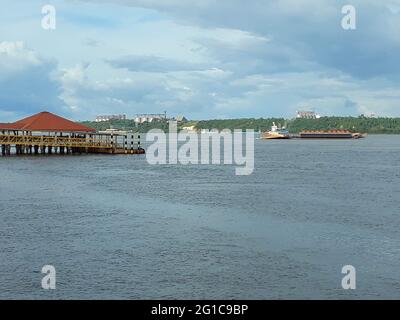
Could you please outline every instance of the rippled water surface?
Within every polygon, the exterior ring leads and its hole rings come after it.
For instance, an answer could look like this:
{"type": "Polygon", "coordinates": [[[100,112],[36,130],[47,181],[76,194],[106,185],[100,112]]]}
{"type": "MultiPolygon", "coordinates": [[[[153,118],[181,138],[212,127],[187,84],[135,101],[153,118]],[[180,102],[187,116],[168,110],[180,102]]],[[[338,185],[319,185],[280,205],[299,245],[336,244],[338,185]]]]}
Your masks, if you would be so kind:
{"type": "Polygon", "coordinates": [[[13,157],[0,157],[0,298],[19,299],[58,298],[143,299],[183,298],[189,299],[216,298],[228,299],[315,298],[400,298],[400,136],[370,136],[364,140],[334,141],[321,140],[255,141],[255,172],[250,176],[235,176],[233,166],[156,166],[147,164],[145,156],[109,156],[105,155],[13,157]],[[341,290],[341,267],[349,263],[357,268],[357,289],[352,291],[341,290]],[[57,289],[50,291],[41,290],[41,267],[48,264],[55,265],[57,272],[57,289]]]}

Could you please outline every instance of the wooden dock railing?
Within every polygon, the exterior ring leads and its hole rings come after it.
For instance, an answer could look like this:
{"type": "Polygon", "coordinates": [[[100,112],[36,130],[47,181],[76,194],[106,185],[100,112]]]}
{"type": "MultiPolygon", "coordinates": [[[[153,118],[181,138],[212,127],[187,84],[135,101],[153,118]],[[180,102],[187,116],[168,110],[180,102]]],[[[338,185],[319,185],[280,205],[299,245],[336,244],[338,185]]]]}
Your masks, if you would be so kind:
{"type": "Polygon", "coordinates": [[[111,149],[116,147],[115,144],[113,145],[112,141],[102,140],[98,138],[75,138],[71,137],[49,136],[40,136],[18,135],[0,135],[0,145],[5,145],[38,146],[64,147],[79,148],[96,148],[111,149]]]}

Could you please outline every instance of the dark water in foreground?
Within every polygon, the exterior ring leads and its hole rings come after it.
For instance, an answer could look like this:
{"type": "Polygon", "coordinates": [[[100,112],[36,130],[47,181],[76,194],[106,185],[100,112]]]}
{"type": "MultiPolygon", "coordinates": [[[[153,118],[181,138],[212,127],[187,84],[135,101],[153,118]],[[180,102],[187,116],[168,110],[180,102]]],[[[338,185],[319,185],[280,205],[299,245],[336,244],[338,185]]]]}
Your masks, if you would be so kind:
{"type": "Polygon", "coordinates": [[[250,176],[235,176],[232,166],[150,166],[143,156],[82,156],[18,157],[0,158],[0,298],[24,299],[49,298],[107,299],[220,298],[260,299],[279,298],[400,298],[400,136],[370,136],[365,140],[343,141],[256,141],[255,172],[250,176]],[[348,263],[357,268],[357,291],[341,290],[341,267],[348,263]],[[41,267],[48,263],[57,268],[57,289],[52,291],[41,290],[41,267]]]}

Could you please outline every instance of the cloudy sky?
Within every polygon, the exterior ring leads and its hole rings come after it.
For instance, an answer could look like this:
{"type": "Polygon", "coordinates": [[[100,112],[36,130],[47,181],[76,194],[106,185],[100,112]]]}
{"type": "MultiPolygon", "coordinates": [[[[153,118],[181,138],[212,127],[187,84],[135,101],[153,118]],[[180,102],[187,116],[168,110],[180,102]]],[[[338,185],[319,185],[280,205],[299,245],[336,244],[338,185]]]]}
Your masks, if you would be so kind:
{"type": "Polygon", "coordinates": [[[171,115],[182,114],[191,119],[251,117],[293,116],[296,110],[305,109],[314,110],[324,115],[358,115],[362,113],[375,113],[382,116],[400,116],[400,0],[324,0],[246,0],[62,0],[1,0],[0,23],[0,122],[11,121],[32,113],[47,110],[78,120],[92,119],[99,114],[124,113],[131,117],[138,113],[151,113],[167,111],[171,115]],[[352,4],[357,10],[356,30],[344,30],[341,24],[342,6],[352,4]],[[56,8],[56,30],[42,29],[42,6],[50,4],[56,8]]]}

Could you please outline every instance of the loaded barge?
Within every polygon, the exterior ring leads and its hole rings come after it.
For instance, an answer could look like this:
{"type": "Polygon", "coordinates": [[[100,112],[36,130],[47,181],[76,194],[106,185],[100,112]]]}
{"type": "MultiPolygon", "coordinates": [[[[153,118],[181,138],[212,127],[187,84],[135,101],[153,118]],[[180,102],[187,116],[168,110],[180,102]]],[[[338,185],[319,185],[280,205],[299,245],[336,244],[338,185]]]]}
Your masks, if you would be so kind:
{"type": "Polygon", "coordinates": [[[275,139],[357,139],[366,137],[366,134],[354,133],[348,130],[304,130],[297,134],[290,134],[288,130],[284,127],[276,126],[274,122],[271,130],[267,132],[261,133],[260,139],[264,140],[275,139]]]}
{"type": "Polygon", "coordinates": [[[365,137],[366,136],[360,133],[354,133],[348,130],[305,130],[301,132],[300,132],[298,137],[304,139],[302,138],[309,139],[357,139],[365,137]]]}

